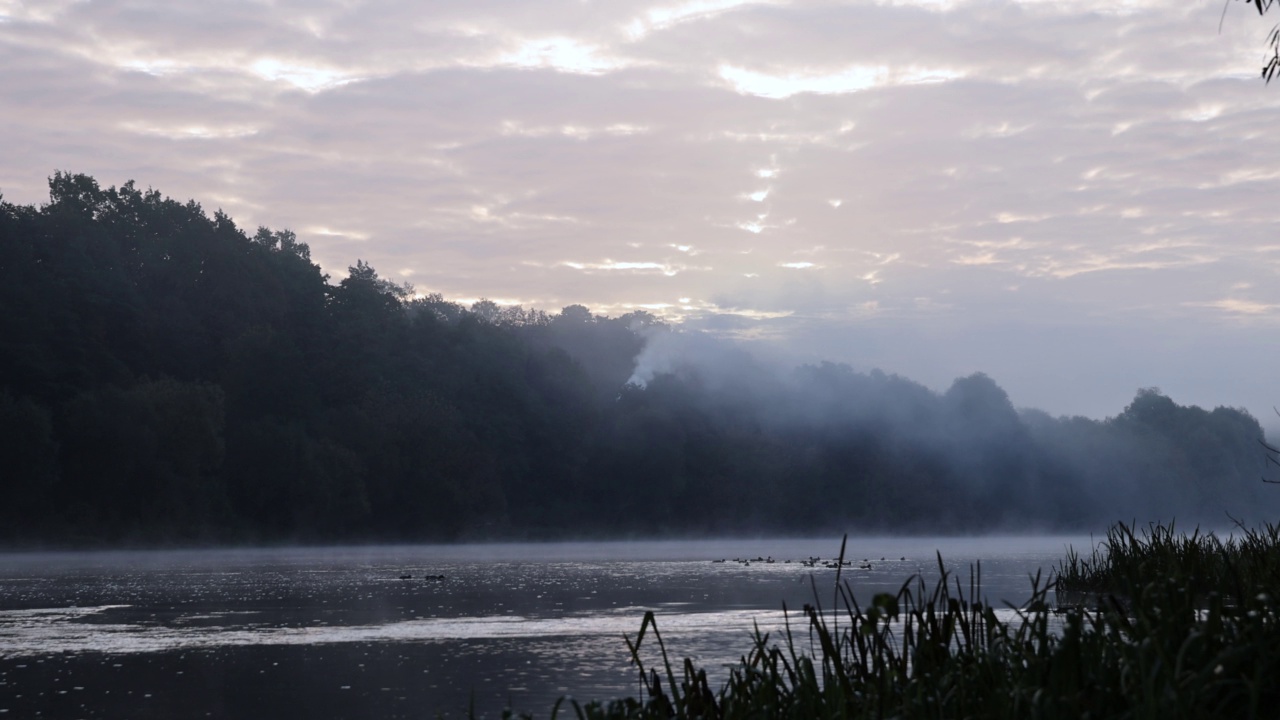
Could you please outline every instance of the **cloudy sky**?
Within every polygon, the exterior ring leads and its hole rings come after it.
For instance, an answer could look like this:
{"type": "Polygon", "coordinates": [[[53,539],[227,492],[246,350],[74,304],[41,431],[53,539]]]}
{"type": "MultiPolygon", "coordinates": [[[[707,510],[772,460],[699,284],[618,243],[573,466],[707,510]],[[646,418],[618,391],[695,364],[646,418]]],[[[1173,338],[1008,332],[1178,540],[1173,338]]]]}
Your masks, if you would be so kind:
{"type": "Polygon", "coordinates": [[[128,181],[229,213],[243,228],[293,229],[335,280],[360,258],[384,275],[467,303],[480,297],[553,311],[576,302],[611,316],[638,309],[805,360],[828,359],[895,372],[942,390],[956,376],[984,370],[1008,390],[1016,405],[1102,418],[1120,411],[1139,387],[1158,386],[1180,403],[1244,406],[1266,420],[1280,399],[1280,93],[1258,79],[1273,19],[1240,2],[1127,0],[643,1],[533,0],[0,0],[0,190],[10,203],[47,201],[47,177],[56,170],[93,174],[104,186],[128,181]]]}

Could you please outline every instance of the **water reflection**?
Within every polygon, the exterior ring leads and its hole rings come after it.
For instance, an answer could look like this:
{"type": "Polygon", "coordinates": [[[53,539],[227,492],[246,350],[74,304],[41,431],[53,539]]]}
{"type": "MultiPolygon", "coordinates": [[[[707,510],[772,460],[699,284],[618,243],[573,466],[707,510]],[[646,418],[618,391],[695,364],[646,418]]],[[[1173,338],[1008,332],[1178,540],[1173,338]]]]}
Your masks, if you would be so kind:
{"type": "MultiPolygon", "coordinates": [[[[691,656],[713,671],[735,661],[749,648],[753,627],[776,634],[783,625],[782,604],[795,611],[816,597],[829,607],[835,570],[800,565],[798,559],[833,556],[839,542],[783,541],[454,546],[240,551],[0,555],[0,708],[13,717],[127,716],[131,717],[303,715],[316,718],[461,716],[470,702],[492,717],[508,702],[544,715],[560,694],[596,699],[635,692],[635,677],[622,636],[636,633],[644,610],[655,610],[665,640],[676,657],[691,656]],[[771,556],[778,562],[741,564],[731,558],[771,556]]],[[[1057,562],[1068,544],[1088,548],[1082,538],[868,539],[849,542],[854,565],[841,570],[863,602],[881,590],[893,592],[913,573],[936,578],[938,549],[967,591],[970,565],[981,561],[984,594],[991,600],[1018,603],[1029,594],[1028,575],[1057,562]]]]}

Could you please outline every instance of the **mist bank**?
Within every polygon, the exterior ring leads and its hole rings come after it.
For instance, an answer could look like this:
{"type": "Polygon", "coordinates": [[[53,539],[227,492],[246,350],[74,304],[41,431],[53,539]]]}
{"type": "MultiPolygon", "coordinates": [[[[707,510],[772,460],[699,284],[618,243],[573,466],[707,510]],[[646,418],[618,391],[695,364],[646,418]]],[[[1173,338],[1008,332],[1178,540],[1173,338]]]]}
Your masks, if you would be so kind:
{"type": "Polygon", "coordinates": [[[981,374],[960,378],[942,393],[896,375],[832,364],[779,367],[728,343],[671,328],[643,311],[609,319],[576,305],[554,314],[479,302],[468,307],[388,281],[360,260],[340,281],[324,275],[291,231],[242,231],[227,215],[126,185],[104,189],[91,177],[58,173],[50,181],[50,203],[38,206],[0,205],[0,541],[62,543],[450,540],[829,532],[910,533],[1103,529],[1115,520],[1221,524],[1276,518],[1280,489],[1260,482],[1267,470],[1258,421],[1241,409],[1184,407],[1154,389],[1138,390],[1132,403],[1104,421],[1015,409],[996,381],[981,374]]]}

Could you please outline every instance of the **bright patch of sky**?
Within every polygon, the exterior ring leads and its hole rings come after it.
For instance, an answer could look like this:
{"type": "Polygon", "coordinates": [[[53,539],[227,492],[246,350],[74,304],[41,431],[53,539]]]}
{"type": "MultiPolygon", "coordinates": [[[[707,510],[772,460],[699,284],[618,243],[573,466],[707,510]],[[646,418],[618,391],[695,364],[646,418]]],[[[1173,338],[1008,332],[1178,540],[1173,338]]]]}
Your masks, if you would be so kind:
{"type": "Polygon", "coordinates": [[[744,6],[763,4],[760,0],[694,0],[694,1],[661,6],[645,11],[642,17],[633,19],[626,27],[629,36],[634,40],[640,39],[654,30],[661,30],[676,24],[694,19],[698,19],[744,6]]]}
{"type": "Polygon", "coordinates": [[[576,270],[597,271],[655,271],[667,276],[675,276],[685,268],[654,262],[635,262],[606,260],[600,263],[586,263],[566,261],[560,264],[576,270]]]}
{"type": "MultiPolygon", "coordinates": [[[[307,233],[326,237],[347,238],[363,241],[370,239],[370,233],[351,230],[336,229],[323,226],[313,226],[305,229],[307,233]]],[[[412,270],[400,270],[401,274],[407,276],[407,273],[412,273],[412,270]]]]}
{"type": "Polygon", "coordinates": [[[253,73],[266,80],[285,83],[309,92],[317,92],[333,88],[351,82],[355,79],[340,71],[328,68],[309,66],[286,62],[270,58],[265,58],[256,61],[249,67],[253,73]]]}
{"type": "Polygon", "coordinates": [[[1235,298],[1224,299],[1204,304],[1205,306],[1222,310],[1232,314],[1255,316],[1274,314],[1280,319],[1280,304],[1270,304],[1235,298]]]}
{"type": "Polygon", "coordinates": [[[719,67],[719,75],[733,86],[738,92],[767,98],[782,99],[801,93],[832,94],[850,93],[888,85],[905,85],[942,82],[963,77],[963,73],[955,70],[909,68],[897,69],[886,66],[855,66],[836,73],[810,75],[800,74],[775,75],[753,71],[729,65],[719,67]]]}
{"type": "Polygon", "coordinates": [[[139,59],[135,58],[118,60],[117,65],[123,69],[139,72],[155,76],[161,76],[177,72],[181,72],[193,68],[190,64],[181,62],[171,59],[139,59]]]}
{"type": "Polygon", "coordinates": [[[621,68],[625,64],[617,59],[606,57],[599,46],[585,43],[566,37],[551,37],[523,41],[517,49],[502,56],[499,63],[524,68],[548,68],[564,72],[584,74],[598,74],[621,68]]]}
{"type": "Polygon", "coordinates": [[[159,77],[180,74],[193,75],[213,72],[242,71],[267,82],[276,83],[314,93],[335,88],[360,79],[346,71],[330,67],[312,66],[266,57],[244,64],[232,57],[213,55],[186,58],[178,57],[158,57],[153,55],[137,56],[124,51],[112,51],[102,54],[95,51],[91,54],[95,60],[104,60],[122,69],[159,77]]]}
{"type": "Polygon", "coordinates": [[[624,123],[618,123],[601,127],[592,127],[577,125],[570,125],[531,127],[525,126],[517,120],[507,120],[502,122],[501,126],[503,135],[509,135],[529,137],[541,137],[551,135],[561,135],[586,140],[596,136],[628,136],[651,132],[649,127],[624,123]]]}
{"type": "Polygon", "coordinates": [[[252,136],[260,132],[258,127],[251,125],[228,125],[219,127],[199,124],[181,125],[159,125],[141,121],[126,121],[119,124],[121,129],[131,133],[178,140],[189,139],[232,139],[252,136]]]}

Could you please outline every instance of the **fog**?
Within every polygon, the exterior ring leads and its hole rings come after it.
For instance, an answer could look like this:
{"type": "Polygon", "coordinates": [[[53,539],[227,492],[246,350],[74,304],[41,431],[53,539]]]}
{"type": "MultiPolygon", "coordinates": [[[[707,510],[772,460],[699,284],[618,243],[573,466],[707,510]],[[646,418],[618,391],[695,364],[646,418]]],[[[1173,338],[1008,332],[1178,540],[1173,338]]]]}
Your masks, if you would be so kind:
{"type": "Polygon", "coordinates": [[[879,530],[958,531],[1004,529],[1100,528],[1112,522],[1170,522],[1209,529],[1270,520],[1280,508],[1280,489],[1261,482],[1268,474],[1262,425],[1246,409],[1185,407],[1156,388],[1136,388],[1132,402],[1103,419],[1055,416],[1035,408],[1015,408],[997,380],[981,373],[958,378],[940,391],[887,371],[858,372],[841,363],[791,364],[751,352],[751,346],[694,332],[650,328],[636,360],[629,393],[678,410],[687,429],[685,450],[698,433],[754,438],[738,448],[788,466],[775,477],[781,496],[797,492],[826,501],[801,504],[829,525],[879,530]]]}

